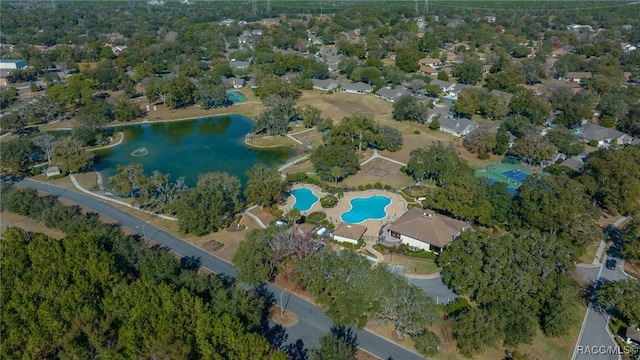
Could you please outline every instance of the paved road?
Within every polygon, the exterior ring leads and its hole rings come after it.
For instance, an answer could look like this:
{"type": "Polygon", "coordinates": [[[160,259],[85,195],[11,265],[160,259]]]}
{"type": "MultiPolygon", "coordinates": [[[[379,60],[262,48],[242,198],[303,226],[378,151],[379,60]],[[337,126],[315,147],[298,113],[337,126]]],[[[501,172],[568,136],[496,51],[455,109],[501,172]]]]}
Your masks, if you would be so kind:
{"type": "MultiPolygon", "coordinates": [[[[182,256],[200,259],[201,266],[219,275],[235,277],[235,269],[233,265],[185,241],[163,231],[151,224],[139,219],[104,202],[91,197],[55,186],[26,179],[16,182],[20,185],[52,194],[69,200],[98,212],[113,219],[123,226],[144,235],[155,242],[182,256]]],[[[283,297],[287,310],[294,312],[298,319],[298,324],[287,329],[284,344],[293,344],[301,340],[306,348],[317,347],[319,337],[331,330],[332,322],[320,308],[294,295],[286,293],[283,297]]],[[[365,330],[356,331],[359,346],[368,352],[382,359],[422,359],[422,357],[375,334],[365,330]]],[[[270,283],[267,288],[273,293],[276,301],[284,290],[270,283]]]]}
{"type": "Polygon", "coordinates": [[[431,279],[421,279],[409,278],[408,281],[413,284],[421,288],[425,293],[433,298],[439,304],[446,304],[456,299],[458,296],[445,285],[442,280],[442,277],[438,277],[431,279]]]}
{"type": "MultiPolygon", "coordinates": [[[[615,351],[609,351],[609,349],[617,349],[617,344],[609,331],[608,325],[609,315],[601,310],[595,304],[591,303],[583,323],[583,327],[575,349],[573,359],[580,360],[617,360],[621,358],[615,351]],[[600,346],[606,347],[604,353],[600,353],[600,346]],[[596,353],[588,350],[595,349],[596,353]]],[[[578,271],[584,274],[599,284],[611,281],[615,281],[628,279],[628,276],[622,272],[623,261],[616,246],[611,246],[603,260],[600,267],[596,267],[597,273],[594,278],[594,268],[578,267],[578,271]],[[605,268],[606,261],[612,259],[616,260],[617,264],[616,268],[612,270],[605,268]]]]}

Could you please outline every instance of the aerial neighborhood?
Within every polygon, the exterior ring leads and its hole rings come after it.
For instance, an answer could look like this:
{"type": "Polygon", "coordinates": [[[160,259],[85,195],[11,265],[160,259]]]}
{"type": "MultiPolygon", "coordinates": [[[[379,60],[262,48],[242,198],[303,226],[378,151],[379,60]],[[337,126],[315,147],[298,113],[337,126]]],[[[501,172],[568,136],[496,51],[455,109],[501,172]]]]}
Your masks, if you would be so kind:
{"type": "Polygon", "coordinates": [[[640,3],[627,1],[588,2],[428,1],[151,1],[145,2],[65,2],[9,1],[0,3],[0,227],[2,358],[339,359],[640,359],[640,3]]]}

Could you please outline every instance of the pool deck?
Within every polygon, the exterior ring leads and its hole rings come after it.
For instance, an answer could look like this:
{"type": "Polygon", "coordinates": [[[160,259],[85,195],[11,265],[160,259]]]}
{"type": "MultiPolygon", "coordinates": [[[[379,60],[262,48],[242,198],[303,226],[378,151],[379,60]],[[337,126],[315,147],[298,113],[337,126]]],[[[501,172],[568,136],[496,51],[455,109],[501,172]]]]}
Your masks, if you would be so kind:
{"type": "MultiPolygon", "coordinates": [[[[381,228],[388,223],[393,222],[407,211],[407,202],[398,194],[383,190],[367,190],[362,191],[345,192],[344,196],[334,208],[326,209],[322,208],[319,201],[314,204],[308,211],[302,212],[304,214],[309,214],[315,211],[321,211],[326,213],[328,219],[336,225],[342,222],[340,216],[351,209],[350,201],[355,198],[368,198],[376,195],[385,196],[391,199],[391,203],[386,207],[387,218],[380,220],[367,220],[358,224],[368,227],[365,236],[377,236],[381,228]]],[[[299,184],[292,187],[292,190],[299,188],[307,188],[313,191],[315,195],[321,198],[327,195],[322,189],[317,186],[308,184],[299,184]]],[[[295,202],[295,198],[291,195],[287,200],[283,210],[286,212],[290,210],[295,202]]]]}

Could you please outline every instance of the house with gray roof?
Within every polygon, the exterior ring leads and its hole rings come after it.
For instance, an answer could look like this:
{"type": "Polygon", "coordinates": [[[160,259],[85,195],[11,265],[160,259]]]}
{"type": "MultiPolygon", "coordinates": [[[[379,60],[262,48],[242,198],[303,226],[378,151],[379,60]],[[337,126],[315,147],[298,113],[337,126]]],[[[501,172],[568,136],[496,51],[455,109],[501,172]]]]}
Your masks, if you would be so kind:
{"type": "Polygon", "coordinates": [[[434,79],[428,84],[432,85],[436,85],[439,86],[442,92],[443,93],[447,93],[452,90],[455,86],[457,84],[446,81],[443,81],[438,79],[434,79]]]}
{"type": "Polygon", "coordinates": [[[373,91],[373,87],[371,85],[361,82],[357,82],[355,83],[343,83],[340,90],[341,93],[347,93],[362,94],[369,93],[373,91]]]}
{"type": "Polygon", "coordinates": [[[448,107],[435,107],[427,110],[427,114],[425,123],[431,123],[434,119],[438,118],[441,124],[444,119],[448,119],[453,117],[448,107]]]}
{"type": "Polygon", "coordinates": [[[397,86],[394,88],[381,88],[375,92],[375,95],[380,98],[384,99],[390,102],[395,102],[403,96],[412,94],[409,91],[402,87],[397,86]]]}
{"type": "Polygon", "coordinates": [[[311,79],[312,83],[312,88],[315,89],[325,91],[329,91],[334,89],[338,87],[340,83],[336,80],[332,79],[311,79]]]}
{"type": "Polygon", "coordinates": [[[440,130],[451,134],[458,137],[465,136],[480,126],[476,121],[464,118],[448,119],[450,118],[439,119],[440,125],[440,130]]]}
{"type": "Polygon", "coordinates": [[[621,145],[629,144],[634,140],[631,136],[618,130],[601,126],[590,122],[586,122],[575,131],[584,141],[589,141],[594,140],[598,141],[598,147],[607,148],[613,144],[621,145]]]}
{"type": "Polygon", "coordinates": [[[227,88],[239,89],[244,87],[245,85],[245,81],[243,78],[235,77],[231,77],[229,78],[223,78],[222,82],[224,87],[227,88]]]}
{"type": "Polygon", "coordinates": [[[241,61],[231,60],[229,64],[232,70],[245,70],[249,68],[250,62],[251,61],[241,61]]]}
{"type": "Polygon", "coordinates": [[[559,165],[568,167],[575,171],[581,171],[584,166],[584,163],[588,154],[579,154],[575,156],[566,159],[559,165]]]}
{"type": "Polygon", "coordinates": [[[490,94],[495,96],[499,98],[503,103],[508,105],[511,99],[514,95],[513,94],[494,89],[489,92],[490,94]]]}

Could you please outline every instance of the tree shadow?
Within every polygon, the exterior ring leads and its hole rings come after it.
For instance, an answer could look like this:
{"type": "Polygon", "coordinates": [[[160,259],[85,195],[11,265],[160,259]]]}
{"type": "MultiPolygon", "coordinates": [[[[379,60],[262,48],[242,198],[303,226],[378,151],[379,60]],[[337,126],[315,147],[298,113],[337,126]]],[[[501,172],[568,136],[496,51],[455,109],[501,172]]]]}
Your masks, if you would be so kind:
{"type": "Polygon", "coordinates": [[[184,270],[190,270],[194,271],[198,269],[201,265],[201,259],[198,257],[188,256],[190,257],[182,257],[180,260],[180,268],[184,270]]]}
{"type": "Polygon", "coordinates": [[[353,347],[357,347],[358,345],[357,335],[353,331],[351,328],[347,328],[343,326],[332,326],[330,330],[331,334],[333,334],[337,338],[341,340],[348,345],[353,347]]]}
{"type": "Polygon", "coordinates": [[[309,358],[307,351],[303,342],[300,338],[294,343],[289,344],[283,348],[286,354],[288,359],[295,360],[308,360],[309,358]]]}
{"type": "Polygon", "coordinates": [[[288,338],[288,333],[287,335],[286,330],[283,326],[277,324],[269,328],[268,328],[264,335],[265,337],[274,348],[279,348],[285,350],[286,348],[284,345],[288,338]]]}

